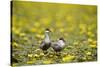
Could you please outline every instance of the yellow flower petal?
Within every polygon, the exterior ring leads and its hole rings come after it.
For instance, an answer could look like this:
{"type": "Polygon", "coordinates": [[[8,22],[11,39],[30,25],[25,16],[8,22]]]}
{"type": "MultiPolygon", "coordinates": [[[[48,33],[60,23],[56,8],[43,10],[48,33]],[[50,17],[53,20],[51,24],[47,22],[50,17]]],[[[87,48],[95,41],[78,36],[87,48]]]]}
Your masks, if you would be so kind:
{"type": "Polygon", "coordinates": [[[15,47],[17,47],[19,45],[15,42],[14,41],[12,45],[15,47]]]}
{"type": "Polygon", "coordinates": [[[90,35],[93,33],[89,31],[87,34],[90,35]]]}
{"type": "Polygon", "coordinates": [[[40,56],[36,54],[33,56],[37,58],[40,56]]]}
{"type": "Polygon", "coordinates": [[[25,33],[21,33],[18,35],[22,36],[25,36],[25,33]]]}
{"type": "Polygon", "coordinates": [[[88,58],[84,57],[81,59],[85,60],[88,58]]]}
{"type": "Polygon", "coordinates": [[[91,42],[94,44],[95,44],[98,42],[96,41],[91,42]]]}
{"type": "Polygon", "coordinates": [[[62,58],[63,62],[68,62],[74,59],[75,57],[76,56],[68,55],[62,58]]]}
{"type": "Polygon", "coordinates": [[[90,37],[88,40],[88,42],[92,42],[93,41],[90,37]]]}
{"type": "Polygon", "coordinates": [[[53,62],[50,60],[46,60],[42,62],[45,64],[49,64],[53,62]]]}
{"type": "Polygon", "coordinates": [[[91,52],[87,52],[86,55],[91,55],[92,53],[91,52]]]}
{"type": "Polygon", "coordinates": [[[28,57],[32,57],[34,55],[32,54],[28,54],[28,57]]]}
{"type": "Polygon", "coordinates": [[[14,32],[17,34],[20,34],[20,31],[16,29],[14,32]]]}
{"type": "Polygon", "coordinates": [[[92,37],[96,36],[91,32],[90,31],[86,34],[88,34],[88,36],[92,37]]]}
{"type": "Polygon", "coordinates": [[[41,35],[40,38],[42,39],[46,36],[43,35],[41,35]]]}
{"type": "Polygon", "coordinates": [[[42,36],[39,34],[37,34],[36,37],[40,38],[42,36]]]}
{"type": "Polygon", "coordinates": [[[94,48],[98,47],[97,46],[93,44],[91,45],[89,46],[93,48],[94,48]]]}

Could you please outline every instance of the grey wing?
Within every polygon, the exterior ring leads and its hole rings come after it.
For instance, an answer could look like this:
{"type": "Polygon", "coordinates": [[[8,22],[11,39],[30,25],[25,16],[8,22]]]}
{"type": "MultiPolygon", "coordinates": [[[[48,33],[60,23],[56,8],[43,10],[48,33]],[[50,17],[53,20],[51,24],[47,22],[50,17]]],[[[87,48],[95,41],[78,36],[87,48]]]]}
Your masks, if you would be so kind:
{"type": "Polygon", "coordinates": [[[58,43],[56,42],[51,42],[51,47],[59,46],[58,45],[58,43]]]}
{"type": "Polygon", "coordinates": [[[40,45],[40,48],[43,48],[44,44],[44,41],[42,41],[40,45]]]}

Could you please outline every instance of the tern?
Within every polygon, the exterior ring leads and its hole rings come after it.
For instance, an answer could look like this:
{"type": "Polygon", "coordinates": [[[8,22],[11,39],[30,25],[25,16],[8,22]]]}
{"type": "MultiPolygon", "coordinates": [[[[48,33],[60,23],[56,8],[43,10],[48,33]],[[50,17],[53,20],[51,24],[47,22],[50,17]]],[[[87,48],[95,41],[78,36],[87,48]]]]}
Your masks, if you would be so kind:
{"type": "Polygon", "coordinates": [[[52,32],[48,29],[46,29],[45,32],[45,37],[43,41],[42,41],[40,45],[40,49],[44,50],[42,51],[47,51],[47,49],[49,49],[51,45],[51,41],[49,35],[50,32],[52,32]]]}
{"type": "Polygon", "coordinates": [[[65,41],[64,38],[60,37],[62,38],[58,38],[60,39],[56,41],[53,41],[51,46],[55,52],[59,52],[64,49],[65,45],[65,41]]]}

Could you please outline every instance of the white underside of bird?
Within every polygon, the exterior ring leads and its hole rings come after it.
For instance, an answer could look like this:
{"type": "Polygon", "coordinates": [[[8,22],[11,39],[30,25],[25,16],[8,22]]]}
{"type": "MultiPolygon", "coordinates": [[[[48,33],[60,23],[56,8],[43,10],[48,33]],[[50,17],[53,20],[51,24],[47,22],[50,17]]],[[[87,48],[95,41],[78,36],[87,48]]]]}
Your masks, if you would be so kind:
{"type": "Polygon", "coordinates": [[[63,40],[59,40],[57,41],[53,41],[51,47],[56,51],[61,51],[65,46],[65,42],[63,40]]]}
{"type": "Polygon", "coordinates": [[[40,46],[40,47],[42,50],[46,50],[50,47],[51,43],[51,41],[49,35],[49,31],[45,31],[45,37],[40,46]]]}
{"type": "Polygon", "coordinates": [[[60,47],[64,47],[65,45],[65,44],[62,40],[58,40],[58,44],[60,47]]]}
{"type": "Polygon", "coordinates": [[[46,43],[50,43],[51,41],[48,34],[46,33],[45,32],[45,37],[44,42],[46,43]]]}

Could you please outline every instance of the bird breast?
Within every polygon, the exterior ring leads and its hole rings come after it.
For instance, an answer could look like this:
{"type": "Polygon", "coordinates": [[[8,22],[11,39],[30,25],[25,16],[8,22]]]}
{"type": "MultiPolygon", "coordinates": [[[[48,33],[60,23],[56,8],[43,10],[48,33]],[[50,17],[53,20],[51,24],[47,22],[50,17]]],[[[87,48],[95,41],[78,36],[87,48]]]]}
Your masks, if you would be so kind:
{"type": "Polygon", "coordinates": [[[65,45],[65,43],[61,40],[59,40],[58,43],[60,47],[64,47],[65,45]]]}
{"type": "Polygon", "coordinates": [[[45,38],[44,42],[46,43],[50,43],[50,39],[49,38],[45,38]]]}

